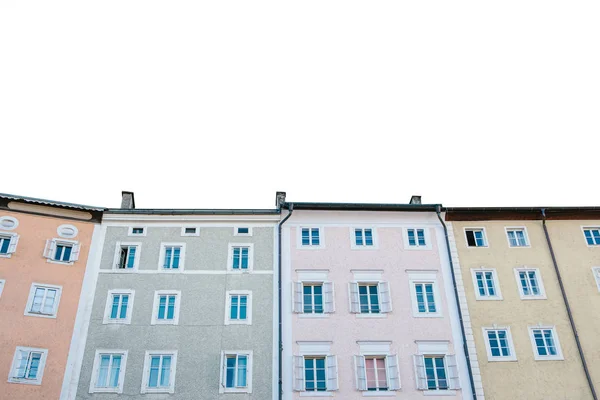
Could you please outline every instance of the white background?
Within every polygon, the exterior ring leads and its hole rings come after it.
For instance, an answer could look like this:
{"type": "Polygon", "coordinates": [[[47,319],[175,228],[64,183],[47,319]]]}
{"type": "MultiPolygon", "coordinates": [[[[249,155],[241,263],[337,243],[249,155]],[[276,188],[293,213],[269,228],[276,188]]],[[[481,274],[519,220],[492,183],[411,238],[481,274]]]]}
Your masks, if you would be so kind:
{"type": "Polygon", "coordinates": [[[596,1],[369,1],[297,0],[127,1],[0,0],[0,192],[118,208],[121,190],[135,191],[137,208],[274,207],[275,190],[287,191],[289,201],[407,202],[412,194],[422,194],[424,202],[456,206],[598,205],[599,201],[600,51],[600,3],[596,1]]]}

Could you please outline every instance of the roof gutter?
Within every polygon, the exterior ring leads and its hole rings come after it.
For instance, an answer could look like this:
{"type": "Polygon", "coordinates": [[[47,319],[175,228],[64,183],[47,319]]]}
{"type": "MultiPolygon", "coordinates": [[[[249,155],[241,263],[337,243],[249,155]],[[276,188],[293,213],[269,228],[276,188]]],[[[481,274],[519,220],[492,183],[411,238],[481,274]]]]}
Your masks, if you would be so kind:
{"type": "Polygon", "coordinates": [[[283,370],[283,344],[282,311],[282,225],[292,216],[294,204],[290,203],[288,207],[289,212],[285,218],[278,224],[278,334],[279,346],[278,369],[278,399],[282,400],[283,394],[283,384],[282,380],[283,370]]]}

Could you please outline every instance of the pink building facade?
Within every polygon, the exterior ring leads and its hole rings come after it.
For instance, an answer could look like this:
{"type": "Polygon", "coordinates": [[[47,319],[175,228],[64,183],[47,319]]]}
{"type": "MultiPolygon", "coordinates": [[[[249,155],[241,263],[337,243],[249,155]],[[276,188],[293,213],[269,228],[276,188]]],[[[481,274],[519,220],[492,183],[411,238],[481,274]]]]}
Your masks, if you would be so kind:
{"type": "Polygon", "coordinates": [[[366,397],[416,399],[473,399],[463,342],[443,228],[433,206],[407,205],[380,212],[375,207],[313,203],[286,203],[287,213],[292,207],[293,213],[282,226],[282,382],[283,400],[301,399],[307,397],[333,397],[350,400],[366,397]]]}

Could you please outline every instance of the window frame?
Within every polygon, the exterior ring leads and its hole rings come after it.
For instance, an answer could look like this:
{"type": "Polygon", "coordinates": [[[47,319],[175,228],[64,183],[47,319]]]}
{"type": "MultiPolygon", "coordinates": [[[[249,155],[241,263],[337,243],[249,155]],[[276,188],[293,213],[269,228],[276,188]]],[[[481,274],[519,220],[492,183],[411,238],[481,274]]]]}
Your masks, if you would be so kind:
{"type": "Polygon", "coordinates": [[[562,350],[555,325],[538,325],[534,326],[528,326],[528,330],[532,346],[535,361],[560,361],[564,360],[562,350]],[[538,351],[534,336],[534,330],[552,330],[552,339],[554,340],[557,353],[556,355],[548,355],[544,356],[538,354],[538,351]]]}
{"type": "Polygon", "coordinates": [[[120,394],[123,393],[124,380],[128,354],[128,350],[100,349],[96,349],[94,359],[89,389],[89,393],[116,393],[120,394]],[[114,388],[108,388],[96,387],[100,364],[101,355],[121,355],[121,362],[118,381],[118,386],[114,388]]]}
{"type": "Polygon", "coordinates": [[[197,226],[182,226],[181,229],[181,236],[184,237],[196,237],[200,236],[200,228],[197,226]],[[186,229],[190,229],[191,228],[195,229],[195,232],[193,233],[186,233],[186,229]]]}
{"type": "Polygon", "coordinates": [[[104,313],[103,324],[123,324],[127,325],[131,324],[132,314],[135,294],[135,290],[131,289],[112,289],[108,291],[107,296],[104,313]],[[111,319],[110,317],[112,310],[113,296],[116,294],[122,295],[124,294],[129,295],[128,305],[125,319],[111,319]]]}
{"type": "Polygon", "coordinates": [[[521,300],[543,300],[547,299],[547,297],[541,274],[540,269],[531,267],[521,266],[523,267],[514,267],[514,274],[516,281],[519,294],[521,300]],[[541,292],[537,295],[525,295],[523,289],[520,279],[519,274],[521,272],[528,272],[531,271],[535,271],[539,292],[541,292]]]}
{"type": "Polygon", "coordinates": [[[352,250],[373,250],[379,248],[378,243],[377,231],[375,227],[369,226],[355,226],[350,228],[350,242],[352,250]],[[372,245],[366,245],[365,236],[365,230],[371,230],[372,245]],[[362,232],[363,244],[356,244],[356,230],[361,230],[362,232]]]}
{"type": "Polygon", "coordinates": [[[27,316],[56,319],[58,311],[60,301],[62,293],[62,286],[58,285],[48,284],[33,282],[30,287],[29,296],[26,305],[24,315],[27,316]],[[53,289],[57,290],[57,293],[54,304],[53,313],[49,314],[33,313],[30,311],[33,304],[33,301],[35,296],[35,292],[37,288],[53,289]]]}
{"type": "Polygon", "coordinates": [[[155,290],[154,293],[153,308],[152,314],[151,325],[179,325],[179,317],[181,306],[181,300],[182,294],[181,290],[155,290]],[[176,295],[174,314],[173,320],[162,319],[158,319],[158,315],[160,302],[160,295],[176,295]]]}
{"type": "Polygon", "coordinates": [[[488,359],[489,362],[510,362],[517,361],[517,356],[515,351],[514,344],[511,331],[509,326],[491,326],[486,327],[482,327],[482,331],[488,359]],[[510,352],[510,356],[493,356],[491,350],[491,346],[489,340],[488,331],[499,331],[501,330],[506,331],[506,336],[508,347],[510,352]]]}
{"type": "Polygon", "coordinates": [[[443,317],[441,296],[437,280],[437,275],[434,273],[409,273],[409,287],[411,299],[413,317],[418,318],[439,318],[443,317]],[[436,310],[435,312],[419,312],[418,307],[418,301],[416,291],[416,284],[432,284],[434,299],[436,310]]]}
{"type": "MultiPolygon", "coordinates": [[[[220,394],[227,393],[252,393],[253,351],[251,350],[221,350],[220,365],[220,373],[219,392],[220,394]],[[246,387],[242,388],[226,388],[226,356],[238,356],[242,355],[247,357],[246,372],[246,387]]],[[[236,361],[236,370],[237,368],[237,359],[236,361]]]]}
{"type": "Polygon", "coordinates": [[[471,273],[474,290],[476,300],[487,301],[498,301],[503,300],[503,298],[500,287],[500,284],[496,268],[488,268],[483,266],[479,268],[471,268],[471,273]],[[479,272],[484,272],[482,273],[491,272],[492,274],[492,279],[494,284],[494,288],[497,293],[493,296],[482,296],[479,292],[479,288],[476,275],[479,272]]]}
{"type": "Polygon", "coordinates": [[[249,273],[253,271],[254,247],[254,243],[233,243],[228,243],[227,273],[237,273],[241,274],[245,273],[249,273]],[[248,247],[248,268],[244,269],[240,268],[236,269],[233,268],[233,250],[238,247],[248,247]]]}
{"type": "Polygon", "coordinates": [[[409,227],[402,228],[403,234],[404,250],[432,250],[432,245],[431,240],[430,231],[429,227],[425,226],[413,226],[409,227]],[[415,245],[410,245],[408,231],[414,229],[417,240],[415,245]],[[418,245],[418,230],[423,230],[424,235],[425,245],[418,245]]]}
{"type": "Polygon", "coordinates": [[[45,260],[49,263],[65,265],[72,265],[79,260],[79,256],[81,251],[81,244],[76,240],[60,238],[52,238],[46,240],[46,244],[44,250],[43,256],[48,260],[45,260]],[[67,246],[71,246],[71,253],[68,261],[56,260],[54,259],[56,252],[56,248],[58,245],[67,246]],[[49,242],[53,243],[54,249],[52,254],[47,254],[48,250],[48,246],[49,242]]]}
{"type": "Polygon", "coordinates": [[[591,245],[587,243],[587,239],[585,235],[585,231],[588,230],[600,230],[600,227],[589,226],[585,225],[587,226],[581,226],[582,236],[583,234],[584,241],[587,247],[591,248],[600,247],[600,243],[591,245]]]}
{"type": "Polygon", "coordinates": [[[230,290],[226,292],[226,299],[225,316],[224,325],[252,325],[252,290],[230,290]],[[247,296],[246,315],[246,320],[232,320],[230,317],[231,300],[231,296],[247,296]]]}
{"type": "Polygon", "coordinates": [[[325,231],[323,226],[318,225],[306,226],[308,225],[297,226],[296,238],[297,244],[297,249],[306,250],[310,250],[325,249],[325,231]],[[308,244],[310,245],[302,245],[302,229],[310,229],[310,234],[311,242],[312,244],[312,229],[319,229],[319,245],[308,244]]]}
{"type": "Polygon", "coordinates": [[[8,244],[7,253],[0,253],[0,258],[11,258],[14,253],[16,253],[20,237],[21,236],[14,232],[0,231],[0,238],[8,239],[8,244]]]}
{"type": "Polygon", "coordinates": [[[179,273],[184,271],[185,267],[186,243],[182,242],[161,242],[159,255],[158,262],[158,271],[161,273],[179,273]],[[166,253],[166,247],[180,247],[179,264],[177,269],[171,268],[164,268],[164,264],[166,253]]]}
{"type": "Polygon", "coordinates": [[[30,347],[26,346],[17,346],[14,353],[10,369],[9,370],[8,382],[13,383],[33,385],[41,385],[45,368],[48,353],[48,349],[30,347]],[[38,374],[35,380],[28,379],[15,377],[15,373],[18,368],[17,362],[18,360],[18,355],[20,351],[35,352],[42,353],[38,367],[38,374]]]}
{"type": "Polygon", "coordinates": [[[173,394],[175,390],[176,371],[178,350],[147,350],[145,351],[143,372],[141,389],[140,394],[152,393],[168,393],[173,394]],[[159,388],[152,388],[148,386],[150,376],[151,358],[153,356],[171,356],[171,362],[170,383],[169,387],[159,388]]]}
{"type": "Polygon", "coordinates": [[[505,234],[507,242],[509,248],[513,249],[518,248],[531,248],[531,244],[528,233],[527,228],[528,227],[522,226],[506,226],[504,227],[505,231],[505,234]],[[526,245],[522,246],[511,246],[510,240],[508,232],[511,231],[519,231],[517,230],[522,230],[524,234],[525,242],[526,240],[526,245]]]}
{"type": "Polygon", "coordinates": [[[131,226],[129,227],[128,228],[128,236],[132,236],[137,237],[147,236],[147,232],[148,228],[145,226],[131,226]],[[144,230],[143,231],[142,233],[133,233],[133,228],[138,229],[140,228],[144,230]]]}
{"type": "Polygon", "coordinates": [[[243,236],[248,237],[253,236],[253,228],[249,226],[235,226],[233,229],[234,233],[232,234],[235,236],[243,236]],[[248,233],[240,233],[237,231],[241,228],[246,228],[248,229],[248,233]]]}
{"type": "Polygon", "coordinates": [[[468,249],[485,248],[489,248],[490,246],[487,237],[487,233],[485,227],[465,227],[463,230],[464,235],[465,239],[465,247],[468,249]],[[469,246],[468,242],[467,231],[481,231],[483,235],[483,237],[484,245],[480,246],[469,246]]]}
{"type": "Polygon", "coordinates": [[[123,242],[117,241],[115,247],[115,253],[113,262],[111,270],[118,273],[133,273],[138,271],[140,263],[142,246],[142,242],[123,242]],[[119,265],[121,249],[126,246],[129,247],[136,246],[136,254],[134,260],[134,264],[133,268],[127,268],[121,269],[117,267],[119,265]]]}

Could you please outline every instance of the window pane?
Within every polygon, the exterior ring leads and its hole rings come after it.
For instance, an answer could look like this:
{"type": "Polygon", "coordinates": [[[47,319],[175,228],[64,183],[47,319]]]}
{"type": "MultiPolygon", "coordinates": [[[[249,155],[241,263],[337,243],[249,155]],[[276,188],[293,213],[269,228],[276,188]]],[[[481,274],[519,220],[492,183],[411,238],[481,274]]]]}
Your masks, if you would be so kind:
{"type": "Polygon", "coordinates": [[[320,243],[319,233],[319,229],[317,228],[312,228],[312,233],[311,231],[312,237],[312,245],[319,245],[320,243]]]}
{"type": "Polygon", "coordinates": [[[247,296],[240,296],[240,319],[242,320],[246,320],[247,316],[247,296]]]}
{"type": "Polygon", "coordinates": [[[410,230],[407,230],[409,245],[411,246],[415,246],[416,244],[415,237],[415,233],[413,229],[408,229],[410,230]]]}
{"type": "Polygon", "coordinates": [[[71,251],[72,253],[72,247],[70,246],[65,246],[64,249],[62,260],[63,261],[70,261],[71,251]]]}
{"type": "Polygon", "coordinates": [[[10,239],[2,237],[0,237],[0,254],[7,254],[8,252],[8,248],[10,243],[10,239]]]}
{"type": "Polygon", "coordinates": [[[236,356],[227,356],[226,361],[226,387],[230,388],[234,387],[235,370],[236,366],[236,356]]]}
{"type": "Polygon", "coordinates": [[[32,304],[31,312],[41,312],[43,298],[45,293],[45,289],[43,288],[36,288],[34,295],[34,298],[32,304]]]}
{"type": "Polygon", "coordinates": [[[161,377],[160,382],[160,386],[165,387],[171,386],[170,385],[170,374],[171,360],[171,356],[163,356],[162,360],[161,377]]]}
{"type": "Polygon", "coordinates": [[[120,296],[121,300],[121,309],[120,313],[119,318],[124,319],[126,318],[128,305],[128,300],[129,296],[127,295],[122,295],[120,296]]]}
{"type": "Polygon", "coordinates": [[[355,244],[358,245],[362,245],[363,243],[362,230],[360,229],[355,229],[355,244]]]}
{"type": "Polygon", "coordinates": [[[241,268],[243,269],[247,269],[248,267],[248,259],[249,249],[247,248],[242,248],[242,259],[241,268]]]}
{"type": "Polygon", "coordinates": [[[309,229],[305,228],[303,228],[302,231],[302,245],[310,245],[309,236],[309,229]]]}
{"type": "Polygon", "coordinates": [[[127,264],[127,268],[134,268],[135,261],[136,247],[132,246],[128,248],[127,264]]]}
{"type": "Polygon", "coordinates": [[[417,234],[418,238],[419,246],[425,246],[426,244],[424,234],[424,230],[420,229],[418,231],[417,229],[417,234]]]}
{"type": "Polygon", "coordinates": [[[119,381],[120,368],[121,360],[121,356],[119,355],[115,355],[114,357],[113,355],[113,360],[110,379],[110,383],[109,386],[114,387],[118,387],[119,381]]]}
{"type": "Polygon", "coordinates": [[[176,300],[176,296],[168,296],[169,303],[168,305],[167,314],[167,318],[168,320],[172,320],[174,317],[175,304],[176,300]]]}
{"type": "Polygon", "coordinates": [[[231,302],[230,319],[237,319],[238,313],[238,296],[231,296],[231,302]]]}
{"type": "Polygon", "coordinates": [[[160,296],[159,300],[158,319],[163,319],[165,318],[166,304],[167,300],[167,296],[160,296]]]}
{"type": "Polygon", "coordinates": [[[239,269],[240,265],[240,252],[241,248],[236,248],[233,248],[233,263],[232,268],[235,269],[239,269]]]}
{"type": "Polygon", "coordinates": [[[433,285],[431,284],[426,284],[425,287],[427,299],[428,307],[428,312],[432,313],[436,312],[436,308],[435,303],[433,291],[433,285]]]}
{"type": "Polygon", "coordinates": [[[158,380],[160,361],[160,356],[151,356],[150,370],[148,386],[151,387],[158,387],[158,380]]]}
{"type": "Polygon", "coordinates": [[[173,261],[172,268],[174,269],[178,269],[180,260],[180,250],[182,250],[178,247],[175,247],[173,251],[173,261]]]}
{"type": "Polygon", "coordinates": [[[241,356],[241,354],[238,358],[237,382],[237,387],[246,387],[246,383],[247,363],[247,356],[241,356]]]}
{"type": "Polygon", "coordinates": [[[102,355],[100,359],[100,363],[98,372],[97,387],[106,387],[107,385],[108,371],[110,363],[110,355],[102,355]]]}

